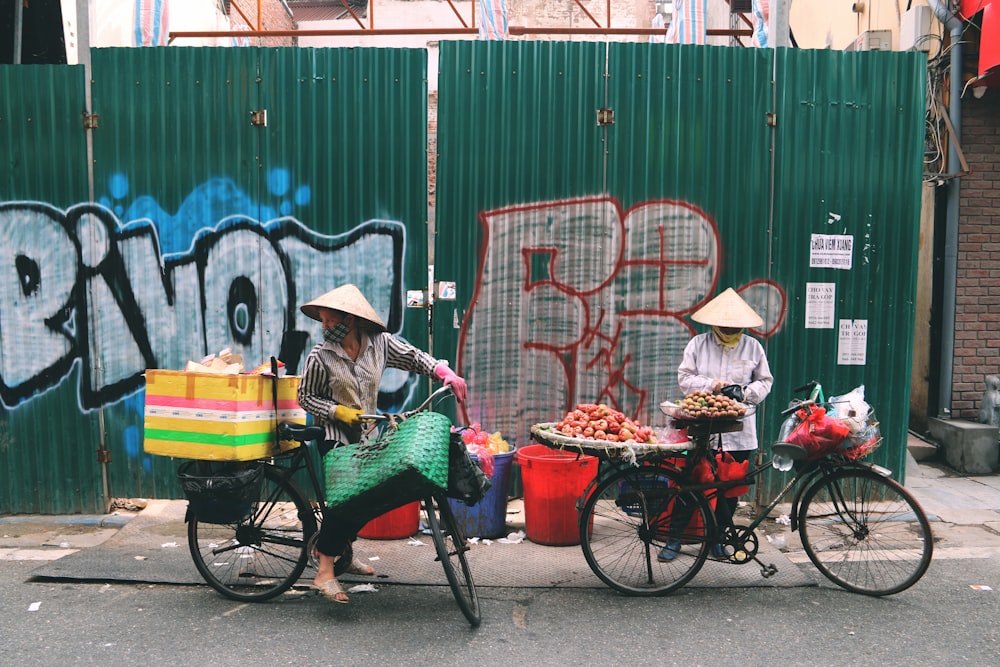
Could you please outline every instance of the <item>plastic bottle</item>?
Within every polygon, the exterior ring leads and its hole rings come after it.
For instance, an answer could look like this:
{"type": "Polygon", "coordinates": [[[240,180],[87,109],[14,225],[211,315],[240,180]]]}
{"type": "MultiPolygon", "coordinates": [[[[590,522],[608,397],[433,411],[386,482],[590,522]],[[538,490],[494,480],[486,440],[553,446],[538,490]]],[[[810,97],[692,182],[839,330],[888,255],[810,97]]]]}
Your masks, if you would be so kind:
{"type": "Polygon", "coordinates": [[[774,454],[772,461],[772,466],[779,471],[786,472],[792,469],[794,461],[789,457],[778,454],[774,454]]]}

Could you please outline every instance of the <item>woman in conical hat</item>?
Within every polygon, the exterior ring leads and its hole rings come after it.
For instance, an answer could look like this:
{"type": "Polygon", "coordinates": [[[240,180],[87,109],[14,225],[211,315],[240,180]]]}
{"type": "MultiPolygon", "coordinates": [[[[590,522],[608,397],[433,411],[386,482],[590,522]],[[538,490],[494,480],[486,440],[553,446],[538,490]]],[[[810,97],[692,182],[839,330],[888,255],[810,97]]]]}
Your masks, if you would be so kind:
{"type": "MultiPolygon", "coordinates": [[[[360,438],[360,414],[376,413],[379,387],[385,368],[394,368],[437,378],[452,388],[457,400],[464,402],[467,392],[465,381],[450,369],[446,361],[437,359],[388,332],[382,319],[357,287],[347,283],[301,306],[301,312],[323,324],[323,341],[314,347],[305,361],[297,394],[299,404],[326,428],[326,441],[321,449],[326,453],[336,444],[357,442],[360,438]]],[[[373,516],[349,516],[329,511],[324,516],[317,542],[320,563],[313,585],[326,599],[347,604],[348,598],[336,579],[334,571],[335,561],[344,553],[359,531],[373,516]]],[[[342,570],[357,574],[374,575],[373,567],[353,561],[342,570]]]]}
{"type": "MultiPolygon", "coordinates": [[[[687,343],[678,372],[678,382],[683,396],[696,391],[720,392],[747,404],[759,404],[767,397],[774,382],[763,346],[755,339],[745,334],[744,330],[763,326],[763,319],[732,288],[728,288],[690,316],[693,321],[710,326],[710,331],[695,336],[687,343]]],[[[722,434],[722,446],[738,462],[746,461],[757,447],[756,417],[744,417],[742,431],[722,434]]],[[[721,497],[717,498],[716,515],[719,525],[729,525],[738,499],[721,497]]],[[[680,542],[669,541],[659,554],[660,561],[668,561],[675,558],[680,548],[680,542]]],[[[713,554],[717,557],[724,557],[720,545],[713,545],[713,554]]]]}

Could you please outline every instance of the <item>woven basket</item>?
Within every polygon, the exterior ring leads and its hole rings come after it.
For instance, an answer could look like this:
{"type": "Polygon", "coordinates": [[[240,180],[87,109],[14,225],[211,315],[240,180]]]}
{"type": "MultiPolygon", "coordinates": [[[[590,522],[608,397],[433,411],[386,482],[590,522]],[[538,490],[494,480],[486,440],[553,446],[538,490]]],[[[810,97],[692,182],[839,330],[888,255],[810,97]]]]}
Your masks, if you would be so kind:
{"type": "Polygon", "coordinates": [[[400,423],[397,429],[389,425],[377,440],[335,448],[324,456],[327,506],[339,512],[374,517],[399,506],[422,498],[434,490],[446,488],[448,483],[448,457],[451,421],[446,415],[433,412],[421,412],[400,423]]]}

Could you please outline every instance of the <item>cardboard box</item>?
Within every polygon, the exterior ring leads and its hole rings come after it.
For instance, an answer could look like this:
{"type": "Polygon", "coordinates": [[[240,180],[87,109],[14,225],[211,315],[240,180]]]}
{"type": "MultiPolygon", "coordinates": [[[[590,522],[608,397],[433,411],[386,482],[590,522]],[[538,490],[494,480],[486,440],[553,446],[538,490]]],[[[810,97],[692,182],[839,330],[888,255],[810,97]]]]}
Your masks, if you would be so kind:
{"type": "Polygon", "coordinates": [[[151,454],[189,459],[246,461],[275,455],[299,445],[295,440],[275,444],[275,425],[282,421],[306,423],[306,413],[297,403],[298,376],[287,376],[278,379],[278,404],[276,412],[272,399],[274,379],[269,376],[238,374],[220,374],[148,369],[145,374],[146,388],[144,415],[144,452],[151,454]]]}

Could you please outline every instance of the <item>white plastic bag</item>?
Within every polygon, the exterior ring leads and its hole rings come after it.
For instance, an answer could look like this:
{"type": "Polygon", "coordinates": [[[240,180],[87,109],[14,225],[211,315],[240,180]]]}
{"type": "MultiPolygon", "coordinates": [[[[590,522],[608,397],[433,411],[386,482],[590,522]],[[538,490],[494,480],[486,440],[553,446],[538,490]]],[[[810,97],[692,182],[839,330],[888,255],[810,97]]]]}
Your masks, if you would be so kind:
{"type": "Polygon", "coordinates": [[[864,385],[860,385],[847,394],[832,397],[828,400],[832,407],[833,416],[838,418],[848,425],[852,434],[862,433],[866,428],[868,416],[871,410],[870,405],[865,401],[864,390],[864,385]]]}

